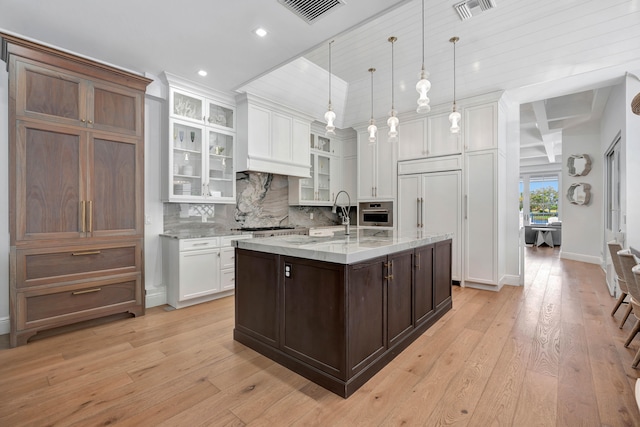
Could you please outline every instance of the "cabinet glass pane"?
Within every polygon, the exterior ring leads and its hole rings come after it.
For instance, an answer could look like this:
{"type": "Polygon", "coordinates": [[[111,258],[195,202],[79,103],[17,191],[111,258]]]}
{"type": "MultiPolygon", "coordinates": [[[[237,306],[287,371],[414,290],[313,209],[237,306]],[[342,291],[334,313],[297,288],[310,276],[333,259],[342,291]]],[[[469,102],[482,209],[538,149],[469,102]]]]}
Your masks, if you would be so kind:
{"type": "Polygon", "coordinates": [[[211,102],[208,103],[209,111],[209,115],[207,118],[207,122],[210,124],[227,127],[233,130],[234,124],[233,110],[219,105],[211,102]]]}
{"type": "Polygon", "coordinates": [[[180,123],[174,123],[173,126],[173,189],[174,195],[181,196],[202,196],[202,144],[203,132],[201,128],[193,127],[180,123]]]}
{"type": "Polygon", "coordinates": [[[330,201],[330,158],[322,156],[318,156],[317,178],[318,186],[318,200],[325,201],[330,201]]]}
{"type": "Polygon", "coordinates": [[[202,120],[204,116],[203,111],[203,105],[202,100],[176,91],[174,92],[173,105],[173,114],[179,116],[195,120],[202,120]]]}
{"type": "Polygon", "coordinates": [[[209,131],[208,149],[209,157],[208,168],[209,190],[208,196],[213,197],[233,197],[233,187],[235,183],[235,177],[233,172],[234,136],[213,131],[209,131]]]}
{"type": "Polygon", "coordinates": [[[320,150],[324,152],[331,152],[331,140],[328,138],[322,136],[318,136],[317,139],[317,145],[316,149],[320,150]]]}
{"type": "Polygon", "coordinates": [[[312,153],[310,156],[310,166],[311,164],[310,173],[311,178],[304,178],[300,179],[300,187],[301,199],[311,201],[315,200],[315,175],[315,157],[312,153]]]}

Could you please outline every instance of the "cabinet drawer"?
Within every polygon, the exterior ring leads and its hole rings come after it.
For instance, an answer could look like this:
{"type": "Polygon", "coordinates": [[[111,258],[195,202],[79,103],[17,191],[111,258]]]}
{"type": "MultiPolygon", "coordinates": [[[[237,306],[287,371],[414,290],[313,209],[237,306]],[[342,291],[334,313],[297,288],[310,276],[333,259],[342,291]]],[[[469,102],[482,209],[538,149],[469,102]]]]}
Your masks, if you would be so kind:
{"type": "Polygon", "coordinates": [[[220,246],[219,240],[220,239],[216,237],[214,238],[185,239],[180,240],[179,245],[179,251],[192,250],[199,250],[218,247],[220,246]]]}
{"type": "Polygon", "coordinates": [[[113,312],[114,307],[122,307],[125,312],[125,306],[140,305],[142,296],[139,291],[141,278],[141,274],[136,274],[109,280],[102,280],[73,285],[54,287],[41,292],[31,291],[17,293],[18,307],[17,316],[20,330],[45,324],[65,323],[69,318],[74,317],[80,319],[84,317],[95,317],[96,312],[103,310],[113,312]]]}
{"type": "Polygon", "coordinates": [[[230,290],[235,288],[235,273],[233,269],[227,269],[221,271],[221,291],[230,290]]]}
{"type": "Polygon", "coordinates": [[[253,238],[251,234],[243,234],[245,235],[241,235],[225,236],[220,238],[220,246],[223,247],[228,247],[233,246],[233,241],[243,239],[253,238]]]}
{"type": "Polygon", "coordinates": [[[223,248],[221,251],[221,268],[223,269],[230,268],[234,268],[235,264],[235,248],[223,248]]]}
{"type": "Polygon", "coordinates": [[[140,270],[140,255],[141,251],[136,243],[131,243],[130,245],[114,247],[96,246],[84,246],[73,248],[66,247],[61,249],[35,250],[19,250],[17,254],[18,275],[17,287],[33,286],[48,283],[55,281],[69,280],[71,275],[84,275],[103,276],[106,271],[110,274],[134,272],[140,270]]]}

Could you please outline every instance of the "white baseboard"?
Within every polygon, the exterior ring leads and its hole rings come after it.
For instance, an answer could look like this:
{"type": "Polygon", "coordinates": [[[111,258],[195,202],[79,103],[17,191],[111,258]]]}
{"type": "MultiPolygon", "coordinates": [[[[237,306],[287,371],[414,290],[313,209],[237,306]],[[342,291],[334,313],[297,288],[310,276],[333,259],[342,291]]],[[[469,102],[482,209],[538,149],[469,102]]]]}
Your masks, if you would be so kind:
{"type": "Polygon", "coordinates": [[[599,265],[602,264],[602,260],[600,257],[592,256],[581,254],[567,252],[560,250],[560,258],[588,263],[595,264],[599,265]]]}
{"type": "Polygon", "coordinates": [[[504,275],[501,281],[501,286],[503,285],[520,286],[522,285],[521,281],[521,277],[518,275],[504,275]]]}
{"type": "Polygon", "coordinates": [[[160,288],[146,289],[146,296],[145,300],[146,308],[149,308],[166,304],[167,302],[166,287],[160,288]]]}
{"type": "Polygon", "coordinates": [[[487,290],[496,292],[501,290],[500,289],[502,288],[502,284],[498,285],[491,285],[478,283],[469,281],[465,281],[464,283],[464,287],[466,287],[483,290],[487,290]]]}
{"type": "Polygon", "coordinates": [[[10,332],[10,322],[9,317],[2,317],[4,318],[0,318],[0,335],[9,334],[10,332]]]}

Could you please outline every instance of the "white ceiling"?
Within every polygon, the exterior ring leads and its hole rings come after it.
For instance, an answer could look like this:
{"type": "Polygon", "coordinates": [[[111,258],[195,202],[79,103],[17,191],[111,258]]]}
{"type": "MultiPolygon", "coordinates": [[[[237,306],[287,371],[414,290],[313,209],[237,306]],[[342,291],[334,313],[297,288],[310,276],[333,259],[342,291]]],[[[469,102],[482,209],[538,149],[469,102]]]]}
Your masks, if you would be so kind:
{"type": "MultiPolygon", "coordinates": [[[[387,37],[396,36],[394,68],[395,107],[399,112],[415,109],[417,94],[414,88],[422,62],[422,0],[350,0],[310,26],[274,0],[247,0],[223,1],[115,0],[105,1],[67,0],[45,1],[0,0],[0,29],[137,72],[159,75],[163,70],[225,92],[248,90],[301,109],[321,121],[328,99],[328,40],[335,40],[332,50],[332,98],[339,128],[367,121],[371,114],[370,67],[375,67],[374,116],[383,120],[391,106],[391,47],[387,37]],[[262,40],[251,32],[262,25],[270,34],[262,40]],[[205,79],[195,73],[202,68],[210,73],[205,79]]],[[[458,99],[505,89],[514,101],[524,104],[604,87],[620,82],[626,71],[640,71],[640,0],[495,0],[496,8],[462,22],[452,6],[460,0],[425,0],[425,66],[430,73],[432,105],[451,103],[453,95],[453,47],[449,40],[453,35],[461,38],[456,47],[456,94],[458,99]]],[[[534,155],[533,139],[538,138],[537,151],[544,139],[529,128],[533,106],[523,106],[523,156],[534,155]]],[[[601,105],[581,94],[576,108],[601,105]]],[[[547,122],[550,130],[557,129],[559,121],[547,122]]],[[[582,119],[563,119],[566,125],[582,119]]]]}

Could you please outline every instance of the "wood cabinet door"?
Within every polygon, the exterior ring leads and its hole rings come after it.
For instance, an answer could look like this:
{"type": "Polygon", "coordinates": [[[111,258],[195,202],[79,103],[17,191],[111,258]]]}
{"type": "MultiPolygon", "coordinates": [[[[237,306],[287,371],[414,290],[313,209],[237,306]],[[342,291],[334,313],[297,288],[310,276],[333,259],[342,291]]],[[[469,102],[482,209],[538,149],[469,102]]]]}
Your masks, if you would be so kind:
{"type": "Polygon", "coordinates": [[[390,143],[387,141],[388,127],[380,127],[377,145],[376,166],[376,174],[375,197],[378,199],[385,199],[387,200],[396,198],[397,162],[397,149],[398,143],[390,143]],[[382,134],[384,139],[380,140],[382,134]]]}
{"type": "Polygon", "coordinates": [[[15,193],[15,202],[16,240],[66,239],[83,237],[86,230],[84,205],[86,189],[86,137],[84,132],[62,126],[18,121],[15,151],[16,172],[15,193]]]}
{"type": "Polygon", "coordinates": [[[428,133],[427,137],[428,143],[428,156],[432,157],[456,154],[461,153],[461,137],[459,132],[454,134],[450,132],[450,124],[449,118],[450,111],[443,113],[431,115],[427,118],[428,124],[428,133]]]}
{"type": "Polygon", "coordinates": [[[280,339],[279,332],[280,313],[280,304],[278,279],[280,272],[278,260],[279,255],[236,249],[236,256],[235,321],[235,328],[245,334],[277,348],[280,339]]]}
{"type": "Polygon", "coordinates": [[[281,337],[281,350],[325,372],[342,379],[346,379],[346,322],[345,305],[346,295],[344,283],[344,267],[338,264],[283,257],[284,272],[283,305],[281,337]]]}
{"type": "Polygon", "coordinates": [[[212,249],[190,251],[181,251],[179,257],[179,278],[180,292],[179,297],[180,301],[196,298],[212,294],[220,291],[220,249],[214,248],[212,249]]]}
{"type": "Polygon", "coordinates": [[[387,319],[388,347],[392,346],[413,330],[413,279],[412,275],[413,265],[413,251],[410,250],[389,255],[387,263],[387,319]]]}
{"type": "Polygon", "coordinates": [[[434,245],[429,245],[415,249],[414,280],[414,325],[416,326],[428,319],[429,315],[433,312],[434,308],[433,267],[434,245]]]}
{"type": "Polygon", "coordinates": [[[87,125],[90,128],[111,132],[116,132],[136,136],[141,136],[143,132],[143,101],[143,93],[129,89],[121,88],[104,82],[96,81],[92,81],[88,92],[87,107],[88,114],[87,125]]]}
{"type": "Polygon", "coordinates": [[[41,120],[53,121],[57,123],[84,127],[87,120],[86,113],[87,81],[64,70],[51,66],[44,66],[36,65],[25,59],[16,61],[16,115],[41,120]]]}
{"type": "Polygon", "coordinates": [[[89,185],[87,213],[87,231],[94,237],[109,235],[141,235],[143,227],[143,171],[142,148],[137,140],[124,137],[116,137],[112,134],[97,134],[90,135],[89,164],[89,185]]]}
{"type": "Polygon", "coordinates": [[[386,286],[384,275],[386,257],[381,257],[348,266],[348,333],[349,341],[348,356],[349,378],[366,367],[387,349],[386,313],[386,286]]]}
{"type": "Polygon", "coordinates": [[[435,243],[434,266],[434,306],[437,309],[451,297],[451,288],[452,284],[451,269],[451,262],[452,250],[451,239],[435,243]]]}

